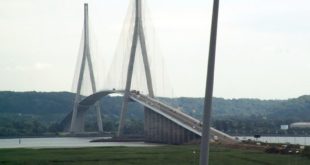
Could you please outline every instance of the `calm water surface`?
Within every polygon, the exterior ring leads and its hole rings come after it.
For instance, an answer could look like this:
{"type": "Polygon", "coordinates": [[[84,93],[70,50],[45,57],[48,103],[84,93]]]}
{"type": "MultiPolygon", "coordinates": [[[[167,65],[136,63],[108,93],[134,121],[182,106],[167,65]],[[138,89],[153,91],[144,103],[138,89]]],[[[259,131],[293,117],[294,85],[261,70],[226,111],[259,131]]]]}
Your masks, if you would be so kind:
{"type": "Polygon", "coordinates": [[[73,137],[66,137],[62,138],[25,138],[17,139],[19,138],[11,139],[0,139],[0,148],[70,148],[89,147],[93,147],[114,146],[118,146],[139,147],[145,147],[158,146],[158,144],[152,144],[141,142],[100,142],[90,143],[89,141],[94,139],[96,138],[88,137],[90,138],[81,137],[77,138],[73,137]]]}
{"type": "MultiPolygon", "coordinates": [[[[62,138],[25,138],[17,139],[19,138],[9,139],[0,139],[0,148],[69,148],[92,147],[116,146],[141,147],[147,147],[158,146],[158,144],[153,144],[141,142],[99,142],[91,143],[90,140],[96,139],[92,137],[77,137],[79,138],[71,137],[64,137],[62,138]]],[[[305,145],[310,145],[310,137],[271,137],[265,136],[267,137],[262,137],[257,140],[270,143],[285,143],[305,145]]],[[[255,140],[255,137],[243,136],[237,137],[241,140],[246,140],[248,139],[255,140]]]]}

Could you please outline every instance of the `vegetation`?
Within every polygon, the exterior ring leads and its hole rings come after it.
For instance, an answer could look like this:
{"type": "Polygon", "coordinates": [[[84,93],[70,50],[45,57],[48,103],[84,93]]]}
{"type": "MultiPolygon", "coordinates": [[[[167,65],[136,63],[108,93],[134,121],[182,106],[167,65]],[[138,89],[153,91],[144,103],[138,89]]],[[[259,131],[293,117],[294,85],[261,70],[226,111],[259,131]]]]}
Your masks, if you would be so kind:
{"type": "Polygon", "coordinates": [[[20,136],[24,135],[33,136],[38,136],[48,131],[48,128],[37,120],[34,119],[29,117],[24,117],[16,115],[12,116],[1,116],[0,119],[0,136],[20,136]]]}
{"type": "Polygon", "coordinates": [[[310,160],[310,146],[306,146],[303,152],[303,155],[309,158],[310,160]]]}
{"type": "MultiPolygon", "coordinates": [[[[51,165],[55,164],[60,165],[87,165],[92,164],[101,165],[105,164],[126,165],[130,164],[141,165],[180,165],[199,164],[199,153],[198,146],[184,146],[169,146],[147,147],[115,147],[93,148],[61,149],[0,149],[0,164],[7,165],[19,164],[28,165],[40,165],[38,164],[51,165]]],[[[226,148],[219,146],[211,146],[210,163],[214,165],[222,165],[226,164],[233,165],[256,165],[260,164],[277,165],[286,165],[290,164],[299,165],[306,165],[310,164],[310,159],[299,155],[290,155],[268,154],[264,153],[263,151],[226,148]]]]}
{"type": "MultiPolygon", "coordinates": [[[[289,124],[293,122],[310,121],[310,96],[302,96],[298,98],[286,100],[270,100],[248,99],[232,99],[214,98],[213,111],[213,117],[212,122],[214,127],[230,134],[241,135],[251,135],[255,134],[270,135],[293,135],[308,136],[310,133],[307,129],[299,129],[284,131],[280,130],[280,125],[289,124]]],[[[34,136],[50,134],[55,134],[63,129],[59,124],[64,117],[72,110],[74,94],[66,92],[53,92],[49,93],[39,92],[0,92],[0,136],[34,136]]],[[[104,131],[115,132],[117,129],[122,99],[119,97],[106,97],[101,100],[101,105],[104,131]]],[[[158,98],[168,103],[175,107],[177,107],[184,112],[201,120],[203,105],[203,98],[158,98]]],[[[135,103],[131,103],[127,114],[126,133],[133,134],[142,134],[143,128],[143,107],[135,103]]],[[[97,126],[95,116],[95,111],[89,111],[86,122],[86,131],[95,131],[97,126]]]]}

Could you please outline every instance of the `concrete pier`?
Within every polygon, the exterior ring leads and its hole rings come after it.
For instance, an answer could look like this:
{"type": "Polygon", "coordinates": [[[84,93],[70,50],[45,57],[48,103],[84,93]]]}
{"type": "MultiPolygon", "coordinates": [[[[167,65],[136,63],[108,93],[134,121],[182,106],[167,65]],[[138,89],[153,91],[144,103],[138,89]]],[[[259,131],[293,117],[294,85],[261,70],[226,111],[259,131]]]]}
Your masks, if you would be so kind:
{"type": "Polygon", "coordinates": [[[144,128],[144,133],[145,141],[148,142],[156,143],[171,144],[180,144],[189,143],[192,141],[200,139],[201,138],[197,135],[185,129],[161,115],[147,108],[146,107],[144,111],[145,115],[144,128]]]}

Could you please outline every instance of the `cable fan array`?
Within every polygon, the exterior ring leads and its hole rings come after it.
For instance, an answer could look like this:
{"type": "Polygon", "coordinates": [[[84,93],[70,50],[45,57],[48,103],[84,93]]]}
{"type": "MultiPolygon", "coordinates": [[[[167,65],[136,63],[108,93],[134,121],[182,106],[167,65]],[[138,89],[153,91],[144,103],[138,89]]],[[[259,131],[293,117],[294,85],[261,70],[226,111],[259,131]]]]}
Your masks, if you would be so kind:
{"type": "MultiPolygon", "coordinates": [[[[128,9],[119,38],[112,61],[104,71],[102,65],[106,65],[101,59],[105,59],[106,54],[98,54],[95,46],[96,42],[94,38],[97,37],[92,33],[91,26],[89,29],[89,41],[90,53],[92,60],[92,64],[94,72],[97,91],[104,90],[124,90],[127,78],[127,72],[129,61],[131,45],[132,45],[135,16],[135,6],[134,0],[130,0],[128,9]]],[[[158,96],[173,97],[173,92],[167,71],[165,69],[165,63],[159,45],[155,36],[155,28],[154,28],[149,10],[145,7],[146,5],[145,1],[143,1],[142,8],[142,23],[144,31],[149,62],[153,86],[155,95],[158,96]]],[[[140,42],[138,42],[135,58],[132,80],[131,89],[140,91],[141,93],[148,94],[145,71],[142,56],[142,52],[140,42]]],[[[81,67],[83,52],[83,47],[85,40],[83,34],[82,36],[79,54],[76,67],[72,88],[73,93],[77,91],[77,84],[81,67]]],[[[87,96],[93,93],[89,73],[89,68],[85,67],[80,95],[87,96]]]]}

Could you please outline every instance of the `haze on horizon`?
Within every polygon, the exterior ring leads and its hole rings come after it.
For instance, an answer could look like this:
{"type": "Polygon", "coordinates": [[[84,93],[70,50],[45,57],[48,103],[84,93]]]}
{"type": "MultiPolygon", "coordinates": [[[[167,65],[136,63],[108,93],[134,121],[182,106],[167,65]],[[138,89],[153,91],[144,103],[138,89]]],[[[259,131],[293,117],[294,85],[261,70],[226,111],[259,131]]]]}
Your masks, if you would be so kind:
{"type": "MultiPolygon", "coordinates": [[[[310,23],[308,19],[310,15],[310,1],[304,0],[295,1],[291,0],[284,0],[280,2],[276,0],[263,1],[259,0],[221,0],[220,7],[214,96],[218,97],[233,98],[283,99],[296,97],[310,93],[310,64],[310,46],[310,23]]],[[[89,2],[92,29],[97,42],[91,46],[96,48],[97,53],[105,55],[107,62],[112,59],[121,30],[129,1],[125,0],[104,1],[100,0],[55,0],[51,1],[47,0],[1,0],[0,5],[0,78],[0,90],[23,91],[70,91],[81,39],[83,20],[83,2],[89,2]]],[[[194,1],[182,0],[147,0],[148,7],[151,13],[157,36],[174,91],[174,96],[204,97],[205,85],[211,16],[212,1],[198,0],[194,1]]]]}

